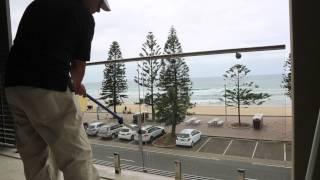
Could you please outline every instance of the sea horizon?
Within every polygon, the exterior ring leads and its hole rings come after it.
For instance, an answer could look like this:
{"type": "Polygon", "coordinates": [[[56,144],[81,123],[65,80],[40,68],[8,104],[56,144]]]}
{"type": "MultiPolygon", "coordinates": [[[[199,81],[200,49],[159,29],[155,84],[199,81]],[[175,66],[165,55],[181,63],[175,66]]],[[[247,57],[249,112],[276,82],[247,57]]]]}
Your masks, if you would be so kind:
{"type": "MultiPolygon", "coordinates": [[[[209,77],[192,77],[190,78],[193,84],[192,87],[192,91],[191,102],[201,106],[224,106],[224,102],[218,99],[223,98],[224,90],[224,85],[225,83],[223,77],[215,76],[209,77]]],[[[260,88],[255,92],[261,92],[268,93],[272,96],[261,106],[291,106],[291,99],[285,95],[286,89],[281,88],[282,80],[282,74],[268,74],[264,75],[250,75],[247,77],[247,81],[252,81],[256,83],[260,88]]],[[[128,95],[128,98],[122,100],[128,104],[134,104],[138,102],[139,96],[139,90],[138,86],[133,79],[128,79],[128,91],[122,94],[128,95]]],[[[100,97],[100,92],[102,82],[96,81],[98,82],[86,82],[84,83],[86,87],[89,94],[97,98],[100,97]]],[[[146,89],[140,86],[140,97],[143,98],[146,93],[146,89]]]]}

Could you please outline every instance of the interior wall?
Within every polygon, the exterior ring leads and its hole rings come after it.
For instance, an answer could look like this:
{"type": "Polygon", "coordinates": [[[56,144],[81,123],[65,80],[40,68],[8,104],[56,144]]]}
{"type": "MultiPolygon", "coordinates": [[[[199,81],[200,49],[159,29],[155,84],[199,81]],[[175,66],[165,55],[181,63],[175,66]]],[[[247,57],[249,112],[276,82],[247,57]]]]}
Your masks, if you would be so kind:
{"type": "Polygon", "coordinates": [[[13,121],[11,116],[5,99],[3,83],[4,81],[4,75],[5,65],[12,42],[11,35],[11,26],[9,6],[9,0],[1,0],[0,3],[0,147],[1,145],[10,146],[14,146],[15,144],[14,126],[13,121]]]}
{"type": "Polygon", "coordinates": [[[0,5],[0,24],[1,22],[0,30],[0,58],[1,56],[0,65],[0,72],[3,72],[3,68],[4,58],[5,60],[7,56],[12,43],[11,32],[10,16],[9,5],[9,0],[1,0],[0,5]]]}
{"type": "MultiPolygon", "coordinates": [[[[293,172],[295,180],[300,180],[304,179],[308,163],[309,156],[314,134],[320,103],[320,72],[319,67],[320,69],[319,36],[320,31],[318,23],[319,23],[320,12],[318,7],[310,0],[291,0],[291,46],[293,58],[293,106],[294,128],[294,165],[293,172]]],[[[320,156],[317,157],[317,165],[313,179],[320,179],[320,156]]]]}

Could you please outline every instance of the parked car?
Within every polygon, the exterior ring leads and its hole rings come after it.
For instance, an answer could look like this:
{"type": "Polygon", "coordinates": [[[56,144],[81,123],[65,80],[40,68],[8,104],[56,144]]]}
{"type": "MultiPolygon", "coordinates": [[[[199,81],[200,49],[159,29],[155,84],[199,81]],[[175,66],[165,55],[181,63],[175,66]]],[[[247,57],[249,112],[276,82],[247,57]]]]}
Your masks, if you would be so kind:
{"type": "Polygon", "coordinates": [[[103,125],[100,129],[98,133],[98,136],[104,138],[108,138],[112,137],[113,138],[117,137],[119,132],[122,127],[122,125],[120,124],[112,124],[114,123],[111,124],[103,125]]]}
{"type": "Polygon", "coordinates": [[[106,124],[102,122],[92,122],[94,123],[90,123],[86,129],[87,136],[88,135],[93,136],[96,136],[100,128],[104,125],[106,124]]]}
{"type": "MultiPolygon", "coordinates": [[[[149,126],[145,126],[141,128],[142,140],[142,142],[152,142],[155,138],[164,134],[165,134],[165,132],[164,127],[158,126],[147,125],[149,126]]],[[[139,141],[139,134],[136,132],[134,136],[134,140],[137,141],[139,141]]]]}
{"type": "Polygon", "coordinates": [[[135,134],[137,129],[137,125],[133,124],[131,125],[130,126],[134,129],[131,129],[127,127],[122,127],[119,132],[118,137],[119,139],[134,140],[134,134],[135,134]]]}
{"type": "Polygon", "coordinates": [[[177,134],[176,143],[176,145],[184,146],[188,146],[193,147],[195,143],[199,141],[201,137],[201,132],[195,129],[184,129],[177,134]]]}

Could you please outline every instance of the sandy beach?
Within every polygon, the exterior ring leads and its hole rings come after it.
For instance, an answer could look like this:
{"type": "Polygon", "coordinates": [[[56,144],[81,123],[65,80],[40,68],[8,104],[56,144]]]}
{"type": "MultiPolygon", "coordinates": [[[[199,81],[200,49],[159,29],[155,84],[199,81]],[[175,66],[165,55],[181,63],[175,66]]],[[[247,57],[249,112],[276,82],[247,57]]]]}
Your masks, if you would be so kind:
{"type": "MultiPolygon", "coordinates": [[[[291,107],[263,106],[254,106],[241,109],[241,121],[251,125],[250,129],[233,129],[230,124],[238,122],[237,113],[236,108],[228,108],[227,115],[229,116],[225,116],[225,108],[222,106],[197,106],[189,110],[189,113],[193,113],[195,114],[190,114],[185,118],[195,117],[201,120],[200,124],[196,126],[189,126],[184,123],[180,123],[177,127],[177,132],[184,128],[195,128],[201,131],[205,135],[212,136],[231,137],[251,139],[258,139],[284,141],[292,141],[292,126],[291,107]],[[262,130],[258,131],[252,128],[252,115],[258,113],[264,113],[264,126],[262,130]],[[214,118],[218,118],[224,120],[224,126],[220,128],[212,128],[208,127],[207,122],[214,118]]],[[[141,111],[146,111],[151,113],[151,106],[142,106],[130,104],[128,104],[117,107],[117,111],[124,119],[126,123],[132,123],[132,114],[124,114],[122,113],[125,107],[133,113],[139,112],[141,107],[141,111]]],[[[93,108],[89,111],[84,112],[84,119],[86,122],[97,121],[97,114],[100,120],[108,123],[117,121],[109,114],[104,112],[96,113],[96,107],[92,104],[93,108]]],[[[169,133],[171,126],[169,126],[165,128],[169,133]]]]}
{"type": "MultiPolygon", "coordinates": [[[[291,116],[292,114],[292,107],[290,106],[251,106],[247,108],[241,108],[241,115],[253,115],[257,113],[261,113],[265,115],[266,116],[291,116]]],[[[197,106],[188,110],[188,113],[199,115],[237,115],[237,109],[233,107],[228,107],[226,112],[225,106],[221,106],[197,105],[197,106]]],[[[123,112],[125,108],[126,107],[127,107],[127,111],[129,111],[133,113],[146,111],[150,113],[151,113],[151,106],[143,105],[140,106],[135,104],[124,104],[122,105],[117,107],[117,112],[123,112]]],[[[89,111],[92,112],[96,112],[96,105],[92,103],[94,102],[89,102],[89,105],[92,105],[93,108],[89,111]]],[[[109,109],[113,110],[113,107],[109,109]]]]}

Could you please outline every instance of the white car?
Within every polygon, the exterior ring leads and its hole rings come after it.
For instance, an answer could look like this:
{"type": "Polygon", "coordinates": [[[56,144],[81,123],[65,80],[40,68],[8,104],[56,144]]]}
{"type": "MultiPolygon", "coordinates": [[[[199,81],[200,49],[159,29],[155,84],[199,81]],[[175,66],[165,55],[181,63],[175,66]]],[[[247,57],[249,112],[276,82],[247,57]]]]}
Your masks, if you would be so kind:
{"type": "MultiPolygon", "coordinates": [[[[149,126],[145,126],[141,128],[142,140],[142,142],[152,142],[155,138],[164,134],[165,134],[165,132],[164,127],[159,126],[155,126],[147,125],[149,126]]],[[[137,133],[135,133],[134,138],[135,141],[139,141],[139,134],[137,133]]]]}
{"type": "Polygon", "coordinates": [[[92,122],[94,123],[90,123],[87,128],[86,131],[87,135],[94,136],[96,136],[100,128],[104,125],[106,124],[102,122],[92,122]]]}
{"type": "Polygon", "coordinates": [[[118,138],[120,139],[133,140],[134,140],[134,136],[136,132],[137,125],[133,125],[135,124],[131,125],[130,126],[134,129],[131,129],[127,127],[122,127],[119,132],[118,134],[118,138]]]}
{"type": "Polygon", "coordinates": [[[176,145],[183,146],[188,146],[193,147],[195,143],[199,141],[201,137],[201,132],[195,129],[184,129],[177,134],[176,143],[176,145]]]}

